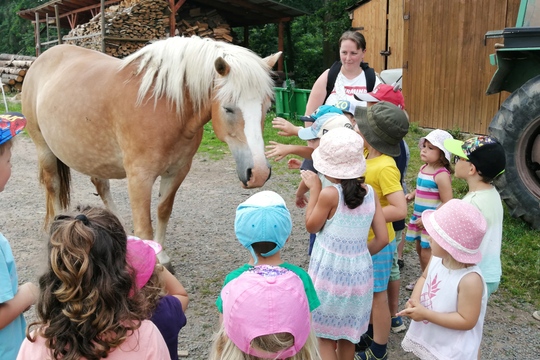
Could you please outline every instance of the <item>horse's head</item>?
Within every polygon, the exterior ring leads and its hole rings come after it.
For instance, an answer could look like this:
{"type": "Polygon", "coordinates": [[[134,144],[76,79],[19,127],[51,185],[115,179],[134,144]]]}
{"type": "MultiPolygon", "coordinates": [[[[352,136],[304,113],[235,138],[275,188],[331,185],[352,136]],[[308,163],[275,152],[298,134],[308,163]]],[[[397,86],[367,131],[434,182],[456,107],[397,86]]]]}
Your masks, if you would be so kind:
{"type": "Polygon", "coordinates": [[[239,60],[234,58],[227,61],[222,57],[218,57],[215,62],[215,66],[218,76],[216,83],[217,90],[214,97],[212,107],[212,125],[218,138],[227,143],[235,159],[238,176],[244,187],[249,188],[260,187],[270,178],[271,168],[264,154],[264,141],[262,135],[266,112],[270,106],[273,93],[269,71],[281,54],[280,52],[263,59],[259,59],[259,63],[255,63],[258,68],[240,67],[238,63],[231,66],[230,62],[239,60]]]}

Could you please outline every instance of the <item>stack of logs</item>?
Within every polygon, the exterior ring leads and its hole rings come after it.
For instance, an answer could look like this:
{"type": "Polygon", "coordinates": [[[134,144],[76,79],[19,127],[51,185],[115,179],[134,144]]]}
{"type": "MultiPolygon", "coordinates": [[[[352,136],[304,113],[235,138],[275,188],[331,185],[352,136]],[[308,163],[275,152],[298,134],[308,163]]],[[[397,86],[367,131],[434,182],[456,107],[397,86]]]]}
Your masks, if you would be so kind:
{"type": "Polygon", "coordinates": [[[0,73],[2,86],[6,92],[19,92],[22,88],[22,84],[25,74],[32,63],[36,58],[32,56],[15,55],[7,54],[0,54],[0,73]]]}
{"type": "MultiPolygon", "coordinates": [[[[105,11],[106,33],[106,53],[115,57],[122,58],[145,46],[149,41],[166,37],[169,31],[169,16],[170,12],[168,0],[124,0],[120,4],[108,7],[105,11]]],[[[65,43],[69,43],[99,51],[101,51],[101,14],[98,14],[86,24],[82,24],[73,29],[65,38],[85,37],[81,39],[66,40],[65,43]],[[99,36],[83,37],[91,34],[96,34],[99,36]]]]}
{"type": "Polygon", "coordinates": [[[196,7],[189,9],[185,9],[182,7],[178,17],[177,26],[177,35],[188,36],[196,35],[200,37],[209,37],[217,40],[226,41],[232,43],[234,39],[231,33],[230,27],[217,12],[215,9],[206,11],[202,8],[196,7]]]}

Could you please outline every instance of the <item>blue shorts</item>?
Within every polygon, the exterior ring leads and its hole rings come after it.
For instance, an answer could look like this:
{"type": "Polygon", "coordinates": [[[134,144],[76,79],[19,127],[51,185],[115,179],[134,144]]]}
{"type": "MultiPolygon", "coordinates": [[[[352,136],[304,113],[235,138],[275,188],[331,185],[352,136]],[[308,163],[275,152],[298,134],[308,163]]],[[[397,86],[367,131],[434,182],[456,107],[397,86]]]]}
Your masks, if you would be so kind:
{"type": "Polygon", "coordinates": [[[379,252],[375,255],[372,256],[374,275],[374,292],[382,292],[387,290],[389,280],[392,266],[393,262],[394,253],[396,249],[397,245],[397,241],[392,241],[379,252]]]}

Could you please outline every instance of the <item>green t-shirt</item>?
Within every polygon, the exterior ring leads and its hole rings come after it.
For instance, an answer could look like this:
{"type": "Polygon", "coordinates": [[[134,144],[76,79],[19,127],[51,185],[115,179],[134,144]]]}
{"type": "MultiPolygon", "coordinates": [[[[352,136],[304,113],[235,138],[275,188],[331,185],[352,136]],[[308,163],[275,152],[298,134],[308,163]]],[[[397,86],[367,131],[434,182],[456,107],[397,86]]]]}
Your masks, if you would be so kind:
{"type": "MultiPolygon", "coordinates": [[[[293,272],[302,280],[308,301],[311,312],[319,306],[320,302],[313,284],[311,279],[308,273],[303,269],[298,266],[284,262],[278,266],[280,266],[293,272]]],[[[223,286],[235,279],[245,272],[254,267],[248,264],[244,264],[244,265],[233,271],[228,274],[225,278],[223,286]]],[[[221,291],[216,301],[216,305],[220,313],[223,313],[223,307],[221,295],[221,291]]]]}

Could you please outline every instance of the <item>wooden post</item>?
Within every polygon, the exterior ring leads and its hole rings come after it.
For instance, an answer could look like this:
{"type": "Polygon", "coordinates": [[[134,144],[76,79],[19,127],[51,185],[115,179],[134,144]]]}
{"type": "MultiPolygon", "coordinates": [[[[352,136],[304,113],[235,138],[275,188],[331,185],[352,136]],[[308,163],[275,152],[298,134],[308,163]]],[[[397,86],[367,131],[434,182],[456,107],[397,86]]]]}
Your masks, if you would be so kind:
{"type": "MultiPolygon", "coordinates": [[[[284,24],[281,20],[278,25],[278,51],[281,51],[283,54],[284,48],[283,36],[284,30],[284,24]]],[[[279,57],[278,62],[278,71],[283,71],[283,61],[284,55],[283,55],[279,57]]]]}
{"type": "Polygon", "coordinates": [[[250,48],[249,47],[249,28],[248,26],[244,26],[244,47],[250,48]]]}
{"type": "Polygon", "coordinates": [[[58,5],[54,5],[55,11],[55,19],[56,23],[58,40],[58,44],[62,44],[62,39],[60,21],[58,5]]]}
{"type": "Polygon", "coordinates": [[[48,43],[50,41],[49,24],[49,15],[50,14],[46,13],[46,38],[48,43]]]}
{"type": "Polygon", "coordinates": [[[36,52],[36,56],[39,56],[41,53],[40,34],[39,31],[39,15],[37,11],[35,13],[35,32],[36,52]]]}
{"type": "Polygon", "coordinates": [[[176,24],[175,19],[176,12],[175,9],[175,0],[169,0],[169,5],[171,10],[170,17],[170,22],[169,20],[170,27],[170,37],[174,37],[175,35],[176,24]]]}
{"type": "Polygon", "coordinates": [[[101,0],[101,8],[100,6],[101,14],[101,37],[102,35],[101,44],[101,50],[104,54],[106,52],[105,41],[106,32],[105,25],[105,16],[104,12],[105,12],[104,0],[101,0]]]}

